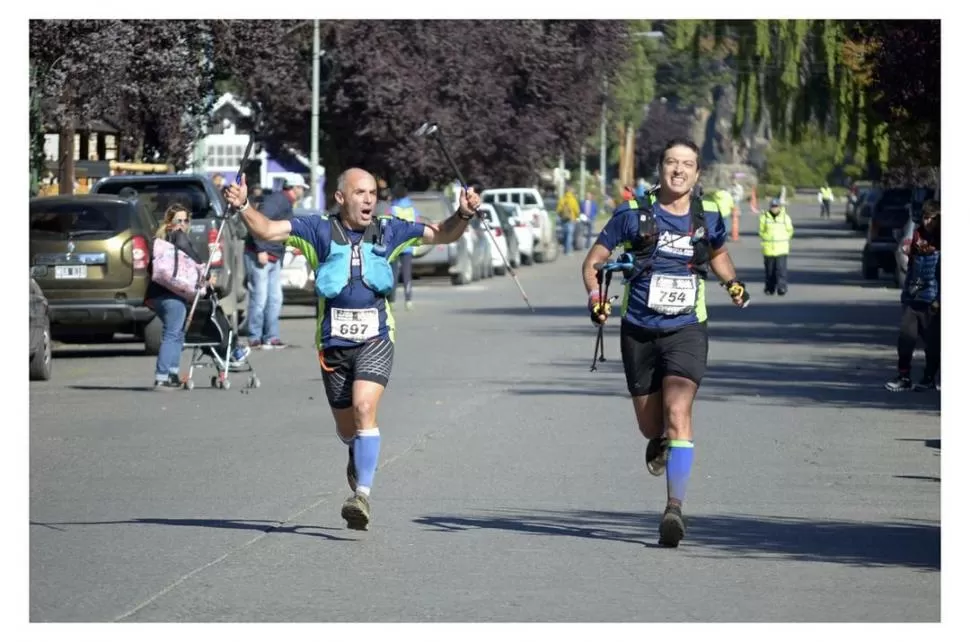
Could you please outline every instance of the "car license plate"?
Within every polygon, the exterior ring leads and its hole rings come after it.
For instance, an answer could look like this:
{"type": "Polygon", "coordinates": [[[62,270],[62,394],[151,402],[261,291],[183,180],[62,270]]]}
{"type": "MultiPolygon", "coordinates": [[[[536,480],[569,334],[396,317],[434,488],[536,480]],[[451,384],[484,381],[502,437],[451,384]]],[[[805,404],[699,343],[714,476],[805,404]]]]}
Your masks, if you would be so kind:
{"type": "Polygon", "coordinates": [[[87,278],[87,265],[78,265],[76,266],[55,266],[55,279],[83,279],[87,278]]]}

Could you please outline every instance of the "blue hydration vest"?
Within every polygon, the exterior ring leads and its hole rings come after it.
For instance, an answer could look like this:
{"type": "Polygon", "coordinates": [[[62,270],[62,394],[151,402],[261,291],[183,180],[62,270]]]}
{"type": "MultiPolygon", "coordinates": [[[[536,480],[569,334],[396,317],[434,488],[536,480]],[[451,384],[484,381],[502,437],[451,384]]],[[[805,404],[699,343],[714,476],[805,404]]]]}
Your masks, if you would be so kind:
{"type": "Polygon", "coordinates": [[[937,276],[940,260],[940,252],[936,251],[926,254],[919,255],[914,251],[910,257],[907,275],[901,294],[901,303],[931,303],[938,298],[939,290],[939,283],[937,276]]]}
{"type": "Polygon", "coordinates": [[[318,266],[315,272],[315,288],[317,295],[329,300],[338,296],[350,282],[352,277],[352,259],[354,247],[358,248],[361,263],[360,272],[364,285],[379,295],[385,296],[393,290],[394,282],[393,270],[386,257],[387,249],[383,244],[385,230],[389,219],[383,217],[372,221],[365,230],[359,242],[352,245],[338,217],[330,217],[331,240],[328,254],[324,262],[318,266]]]}

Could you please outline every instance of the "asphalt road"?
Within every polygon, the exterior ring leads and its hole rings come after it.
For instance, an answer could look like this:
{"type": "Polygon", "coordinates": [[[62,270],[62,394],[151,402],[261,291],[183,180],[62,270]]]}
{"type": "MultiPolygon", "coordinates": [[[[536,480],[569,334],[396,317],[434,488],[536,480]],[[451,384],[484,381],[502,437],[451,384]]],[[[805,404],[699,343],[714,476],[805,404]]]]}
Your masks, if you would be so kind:
{"type": "Polygon", "coordinates": [[[348,492],[344,476],[346,453],[334,433],[312,349],[312,309],[287,307],[282,329],[292,348],[252,355],[263,387],[246,392],[238,375],[229,391],[209,389],[205,370],[194,392],[150,392],[153,359],[139,355],[135,344],[65,347],[56,352],[53,382],[30,384],[30,619],[35,622],[118,621],[473,621],[939,621],[940,611],[940,393],[891,394],[881,388],[894,369],[898,293],[885,276],[878,284],[861,280],[859,239],[834,220],[819,223],[812,206],[796,206],[790,294],[782,299],[761,295],[761,259],[750,215],[732,252],[755,297],[747,310],[733,308],[721,289],[712,287],[710,368],[695,406],[696,457],[685,506],[688,536],[676,551],[655,545],[666,483],[647,474],[619,363],[618,323],[608,326],[605,364],[589,372],[595,334],[586,317],[577,254],[521,270],[520,277],[537,310],[530,314],[507,276],[461,288],[424,281],[416,288],[416,311],[400,313],[395,372],[379,413],[384,446],[372,498],[373,528],[367,533],[346,530],[338,512],[348,492]]]}

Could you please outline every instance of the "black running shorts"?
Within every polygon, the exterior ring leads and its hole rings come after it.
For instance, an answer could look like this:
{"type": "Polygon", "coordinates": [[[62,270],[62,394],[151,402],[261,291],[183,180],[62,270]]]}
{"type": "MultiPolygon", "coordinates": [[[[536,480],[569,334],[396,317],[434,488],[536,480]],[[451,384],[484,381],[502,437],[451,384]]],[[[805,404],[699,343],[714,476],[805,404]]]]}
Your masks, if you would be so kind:
{"type": "Polygon", "coordinates": [[[388,383],[393,365],[394,343],[388,339],[379,339],[359,346],[348,348],[333,347],[327,349],[320,354],[321,371],[325,390],[329,404],[333,409],[345,409],[353,406],[352,389],[354,381],[370,381],[386,387],[388,383]]]}
{"type": "Polygon", "coordinates": [[[677,376],[689,379],[699,386],[706,371],[708,352],[708,340],[707,323],[695,323],[667,332],[648,330],[624,321],[621,325],[621,353],[628,390],[632,396],[641,396],[661,390],[663,377],[677,376]]]}

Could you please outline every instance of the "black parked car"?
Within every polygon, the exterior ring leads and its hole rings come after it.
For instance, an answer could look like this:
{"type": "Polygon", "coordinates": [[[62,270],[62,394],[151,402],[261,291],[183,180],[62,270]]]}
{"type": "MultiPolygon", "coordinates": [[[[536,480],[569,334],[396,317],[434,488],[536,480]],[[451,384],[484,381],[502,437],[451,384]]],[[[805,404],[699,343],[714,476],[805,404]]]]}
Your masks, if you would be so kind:
{"type": "Polygon", "coordinates": [[[882,191],[872,208],[865,243],[862,254],[862,269],[864,278],[873,280],[878,278],[880,270],[893,274],[897,271],[896,251],[903,229],[912,216],[914,210],[921,206],[920,197],[923,191],[913,188],[890,188],[882,191]]]}

